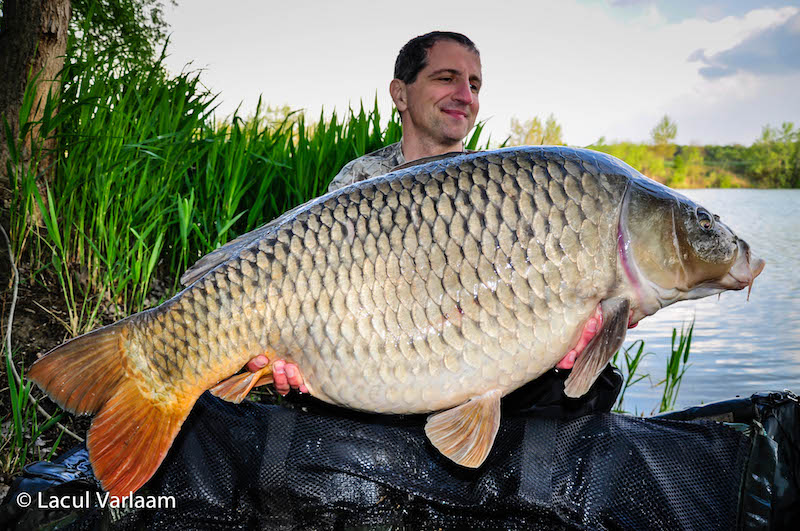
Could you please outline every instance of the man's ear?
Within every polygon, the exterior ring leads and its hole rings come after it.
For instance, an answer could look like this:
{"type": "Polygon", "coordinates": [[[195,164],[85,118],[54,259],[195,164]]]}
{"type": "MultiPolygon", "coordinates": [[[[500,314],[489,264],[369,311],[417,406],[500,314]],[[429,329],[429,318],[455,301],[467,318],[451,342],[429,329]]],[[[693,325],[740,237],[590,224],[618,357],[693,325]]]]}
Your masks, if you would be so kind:
{"type": "Polygon", "coordinates": [[[407,96],[407,85],[402,81],[398,79],[393,79],[390,83],[390,94],[396,107],[401,114],[406,111],[408,107],[407,96]]]}

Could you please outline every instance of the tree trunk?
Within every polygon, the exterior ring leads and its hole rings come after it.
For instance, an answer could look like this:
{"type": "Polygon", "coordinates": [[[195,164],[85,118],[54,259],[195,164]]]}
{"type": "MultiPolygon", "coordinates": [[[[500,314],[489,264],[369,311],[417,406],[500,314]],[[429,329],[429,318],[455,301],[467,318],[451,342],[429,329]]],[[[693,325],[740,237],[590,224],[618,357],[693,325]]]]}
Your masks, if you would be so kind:
{"type": "MultiPolygon", "coordinates": [[[[32,77],[38,74],[38,83],[34,104],[29,119],[34,121],[41,118],[48,93],[59,94],[60,85],[57,75],[64,65],[69,22],[71,15],[70,0],[4,0],[3,5],[3,15],[0,21],[0,116],[4,115],[10,126],[12,135],[17,138],[20,128],[20,111],[25,91],[32,77]]],[[[52,168],[53,153],[55,148],[54,139],[39,139],[37,127],[26,138],[21,151],[23,164],[29,163],[33,149],[41,146],[44,157],[40,162],[40,169],[52,168]]],[[[7,171],[7,162],[9,155],[5,130],[0,119],[0,191],[4,203],[7,198],[10,187],[10,177],[7,171]]],[[[52,175],[52,171],[47,171],[44,178],[52,175]]]]}

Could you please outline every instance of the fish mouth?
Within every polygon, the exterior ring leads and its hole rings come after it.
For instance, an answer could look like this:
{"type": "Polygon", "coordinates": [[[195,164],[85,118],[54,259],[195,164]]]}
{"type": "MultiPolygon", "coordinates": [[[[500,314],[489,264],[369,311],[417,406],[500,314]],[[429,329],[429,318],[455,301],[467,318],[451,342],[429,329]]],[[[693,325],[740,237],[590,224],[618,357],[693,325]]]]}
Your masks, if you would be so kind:
{"type": "Polygon", "coordinates": [[[733,270],[729,271],[722,280],[721,284],[728,289],[739,290],[747,286],[751,287],[755,279],[763,270],[765,266],[765,261],[759,258],[754,267],[750,264],[748,264],[748,271],[743,275],[740,273],[734,274],[733,270]]]}
{"type": "Polygon", "coordinates": [[[720,287],[731,290],[741,290],[748,286],[748,301],[755,278],[764,270],[766,263],[763,259],[752,256],[748,245],[739,239],[739,257],[729,271],[718,282],[720,287]]]}

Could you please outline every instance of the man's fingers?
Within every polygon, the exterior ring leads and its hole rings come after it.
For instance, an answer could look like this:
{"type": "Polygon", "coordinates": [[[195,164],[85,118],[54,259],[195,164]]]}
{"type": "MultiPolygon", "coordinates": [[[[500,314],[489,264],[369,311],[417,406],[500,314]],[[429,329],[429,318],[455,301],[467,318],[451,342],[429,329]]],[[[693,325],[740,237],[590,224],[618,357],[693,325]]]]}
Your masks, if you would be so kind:
{"type": "MultiPolygon", "coordinates": [[[[272,364],[272,372],[275,388],[278,393],[282,395],[288,394],[291,389],[296,389],[303,393],[307,393],[308,391],[303,378],[296,364],[292,363],[288,363],[283,360],[275,360],[272,364]]],[[[248,362],[246,366],[248,371],[255,372],[261,369],[269,364],[269,359],[263,355],[259,355],[248,362]]]]}
{"type": "Polygon", "coordinates": [[[598,330],[602,328],[603,321],[602,308],[598,303],[595,313],[585,324],[580,337],[576,346],[567,353],[559,362],[555,367],[559,369],[572,369],[577,358],[594,338],[598,330]]]}
{"type": "Polygon", "coordinates": [[[252,371],[250,372],[255,372],[261,369],[266,366],[269,362],[268,358],[264,355],[260,355],[250,360],[247,364],[247,370],[252,371]]]}
{"type": "Polygon", "coordinates": [[[290,388],[285,370],[287,364],[282,360],[276,360],[273,364],[273,374],[274,384],[277,392],[282,395],[286,395],[290,390],[290,388]]]}
{"type": "Polygon", "coordinates": [[[296,365],[291,363],[286,365],[286,373],[288,380],[289,385],[293,388],[297,389],[301,392],[307,392],[307,388],[305,387],[304,382],[299,370],[296,365]]]}
{"type": "Polygon", "coordinates": [[[574,349],[569,351],[567,355],[556,365],[556,368],[561,369],[572,369],[578,354],[574,349]]]}
{"type": "Polygon", "coordinates": [[[287,363],[283,360],[276,360],[273,364],[273,375],[275,387],[279,394],[286,395],[291,389],[295,389],[306,394],[308,391],[303,378],[296,364],[292,363],[287,363]]]}
{"type": "Polygon", "coordinates": [[[598,330],[602,329],[603,318],[601,305],[598,304],[594,314],[585,325],[578,343],[574,349],[579,356],[582,352],[595,336],[598,330]]]}

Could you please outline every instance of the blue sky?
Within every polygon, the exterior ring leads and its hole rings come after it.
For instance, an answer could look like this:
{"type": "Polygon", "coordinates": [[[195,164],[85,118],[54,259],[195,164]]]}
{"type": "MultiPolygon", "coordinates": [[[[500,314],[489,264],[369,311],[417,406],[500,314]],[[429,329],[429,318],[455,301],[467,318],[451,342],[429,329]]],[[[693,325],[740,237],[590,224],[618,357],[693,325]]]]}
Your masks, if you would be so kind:
{"type": "Polygon", "coordinates": [[[260,94],[269,104],[302,108],[316,117],[321,109],[342,111],[362,100],[370,105],[376,96],[383,111],[391,109],[388,87],[397,50],[411,37],[435,29],[457,30],[470,36],[481,50],[484,77],[480,115],[495,141],[507,136],[511,116],[523,119],[554,114],[569,145],[587,145],[602,136],[609,140],[647,141],[652,128],[665,113],[678,123],[678,143],[750,143],[759,136],[763,125],[792,121],[800,125],[800,1],[577,0],[545,1],[500,1],[497,8],[488,8],[486,1],[463,0],[459,3],[409,0],[402,4],[346,0],[329,2],[230,0],[222,10],[218,1],[191,0],[167,12],[172,29],[169,65],[174,70],[203,68],[202,80],[212,91],[220,93],[220,115],[232,112],[239,104],[246,114],[254,108],[260,94]]]}

